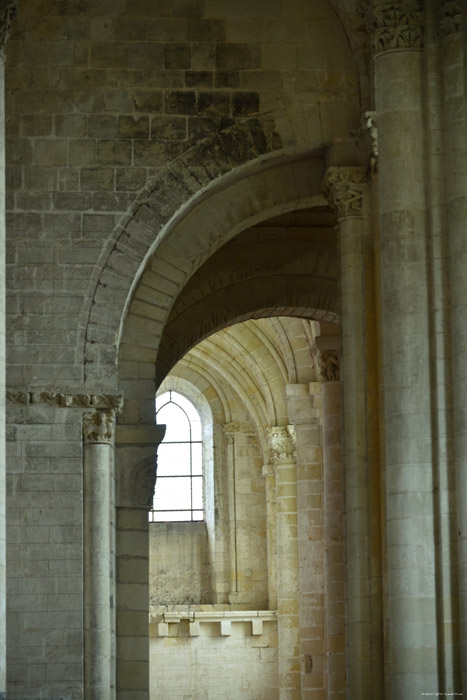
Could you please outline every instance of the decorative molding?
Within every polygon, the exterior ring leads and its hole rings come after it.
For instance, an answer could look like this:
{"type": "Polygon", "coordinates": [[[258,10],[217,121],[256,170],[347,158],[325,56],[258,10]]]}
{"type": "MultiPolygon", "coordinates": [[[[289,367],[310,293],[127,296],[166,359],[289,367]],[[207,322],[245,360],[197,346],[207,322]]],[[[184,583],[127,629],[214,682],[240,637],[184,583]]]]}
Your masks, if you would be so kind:
{"type": "Polygon", "coordinates": [[[17,0],[7,0],[7,1],[0,19],[0,55],[5,59],[5,50],[7,41],[10,35],[12,21],[16,18],[17,12],[17,0]]]}
{"type": "Polygon", "coordinates": [[[424,35],[423,29],[424,21],[423,5],[422,0],[374,0],[371,10],[371,16],[369,24],[372,36],[373,53],[377,54],[388,51],[399,50],[419,49],[423,47],[424,35]]]}
{"type": "Polygon", "coordinates": [[[439,31],[441,38],[445,39],[453,34],[461,32],[462,21],[460,4],[459,0],[443,0],[441,11],[441,18],[439,24],[439,31]]]}
{"type": "Polygon", "coordinates": [[[273,465],[295,463],[296,455],[296,434],[294,425],[278,426],[267,429],[267,436],[270,450],[271,458],[273,465]]]}
{"type": "Polygon", "coordinates": [[[363,185],[367,179],[366,168],[358,166],[334,166],[329,168],[326,172],[322,187],[323,194],[336,211],[339,219],[352,218],[361,218],[362,214],[363,198],[363,185]]]}
{"type": "Polygon", "coordinates": [[[110,409],[120,412],[123,406],[123,396],[120,394],[90,394],[54,392],[46,391],[28,391],[7,389],[6,394],[6,398],[9,403],[24,406],[38,406],[42,405],[84,409],[88,408],[101,409],[101,410],[110,409]]]}
{"type": "Polygon", "coordinates": [[[139,462],[133,469],[130,476],[130,485],[132,501],[137,507],[145,507],[149,509],[152,507],[157,475],[157,457],[156,454],[139,462]]]}
{"type": "Polygon", "coordinates": [[[226,434],[233,433],[254,434],[255,432],[254,426],[248,422],[231,422],[223,425],[224,433],[226,434]]]}
{"type": "Polygon", "coordinates": [[[378,155],[378,133],[376,115],[376,111],[365,111],[363,117],[364,131],[366,131],[369,137],[370,145],[370,174],[372,178],[377,174],[378,155]]]}
{"type": "Polygon", "coordinates": [[[339,354],[335,351],[318,351],[316,353],[321,380],[324,382],[333,381],[339,381],[340,375],[339,354]]]}
{"type": "Polygon", "coordinates": [[[89,443],[110,444],[113,439],[115,430],[116,414],[115,410],[95,410],[83,414],[83,438],[85,443],[89,443]]]}

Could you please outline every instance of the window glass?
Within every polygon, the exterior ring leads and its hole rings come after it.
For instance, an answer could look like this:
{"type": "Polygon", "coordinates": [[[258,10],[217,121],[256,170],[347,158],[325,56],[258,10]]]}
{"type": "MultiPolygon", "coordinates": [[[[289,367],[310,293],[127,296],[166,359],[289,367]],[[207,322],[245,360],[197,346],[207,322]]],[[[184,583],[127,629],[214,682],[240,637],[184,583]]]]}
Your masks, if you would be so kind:
{"type": "Polygon", "coordinates": [[[156,398],[156,408],[157,424],[166,424],[166,432],[163,442],[159,445],[158,452],[157,478],[152,510],[149,517],[151,521],[195,521],[203,520],[203,506],[202,429],[200,417],[192,403],[177,392],[169,391],[156,398]]]}

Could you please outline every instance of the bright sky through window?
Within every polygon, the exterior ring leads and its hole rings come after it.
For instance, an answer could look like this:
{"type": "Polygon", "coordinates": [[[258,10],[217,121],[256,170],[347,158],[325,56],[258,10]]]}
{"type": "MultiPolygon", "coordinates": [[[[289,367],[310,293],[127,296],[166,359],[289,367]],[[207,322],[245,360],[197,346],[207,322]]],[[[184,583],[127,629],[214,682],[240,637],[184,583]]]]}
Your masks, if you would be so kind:
{"type": "Polygon", "coordinates": [[[203,490],[201,424],[199,415],[191,402],[181,395],[173,391],[168,391],[156,399],[156,409],[157,423],[166,425],[165,437],[158,449],[157,479],[153,504],[153,509],[150,513],[150,521],[156,522],[175,521],[194,521],[203,519],[203,490]]]}

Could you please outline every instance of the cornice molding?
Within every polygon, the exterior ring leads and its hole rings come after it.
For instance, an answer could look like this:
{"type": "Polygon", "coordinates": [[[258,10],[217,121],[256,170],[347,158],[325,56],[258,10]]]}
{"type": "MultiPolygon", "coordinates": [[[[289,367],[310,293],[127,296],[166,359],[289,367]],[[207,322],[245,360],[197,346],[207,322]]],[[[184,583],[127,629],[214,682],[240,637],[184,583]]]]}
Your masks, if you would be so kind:
{"type": "Polygon", "coordinates": [[[459,0],[445,0],[442,2],[441,13],[441,18],[439,24],[439,32],[442,39],[444,39],[454,34],[461,32],[462,21],[460,4],[459,0]]]}
{"type": "Polygon", "coordinates": [[[267,430],[267,435],[271,458],[272,463],[277,466],[279,464],[294,464],[296,459],[296,433],[294,424],[286,426],[278,426],[272,427],[267,430]]]}
{"type": "Polygon", "coordinates": [[[336,212],[339,219],[354,218],[362,218],[363,196],[363,186],[367,179],[366,168],[358,166],[332,166],[326,171],[322,187],[322,192],[336,212]]]}
{"type": "Polygon", "coordinates": [[[30,391],[18,389],[7,389],[6,394],[6,398],[9,403],[20,406],[52,406],[68,408],[88,409],[91,408],[98,410],[113,409],[117,412],[120,412],[123,406],[123,394],[114,394],[94,393],[90,394],[42,391],[30,391]]]}

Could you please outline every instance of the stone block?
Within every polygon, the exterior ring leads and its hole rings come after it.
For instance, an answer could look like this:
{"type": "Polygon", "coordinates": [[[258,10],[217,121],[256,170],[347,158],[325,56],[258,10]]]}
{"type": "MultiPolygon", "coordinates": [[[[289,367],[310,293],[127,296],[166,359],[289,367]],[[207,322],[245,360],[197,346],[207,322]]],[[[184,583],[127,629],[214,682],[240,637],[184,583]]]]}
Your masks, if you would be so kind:
{"type": "Polygon", "coordinates": [[[50,116],[42,114],[33,114],[27,115],[28,114],[21,116],[21,130],[23,135],[28,136],[47,136],[52,134],[52,119],[50,116]]]}
{"type": "Polygon", "coordinates": [[[146,170],[142,168],[131,167],[129,168],[116,169],[116,190],[124,190],[135,191],[140,189],[146,184],[146,170]]]}
{"type": "Polygon", "coordinates": [[[173,6],[172,13],[174,16],[187,17],[201,17],[203,13],[204,9],[204,0],[173,0],[173,6]]]}
{"type": "Polygon", "coordinates": [[[168,114],[175,114],[188,115],[196,113],[196,93],[190,91],[174,90],[166,93],[164,100],[164,111],[168,114]]]}
{"type": "Polygon", "coordinates": [[[147,37],[148,41],[154,41],[158,42],[165,41],[185,41],[187,34],[187,21],[185,18],[172,17],[168,18],[159,18],[156,20],[149,19],[147,25],[147,37]]]}
{"type": "Polygon", "coordinates": [[[85,136],[87,132],[87,121],[85,115],[65,114],[55,116],[55,131],[58,136],[66,136],[76,138],[85,136]]]}
{"type": "Polygon", "coordinates": [[[114,172],[112,169],[100,168],[83,168],[81,172],[81,186],[82,190],[91,191],[105,191],[114,189],[114,172]]]}
{"type": "Polygon", "coordinates": [[[232,99],[233,116],[249,116],[258,114],[260,106],[259,94],[256,92],[235,92],[232,99]]]}
{"type": "Polygon", "coordinates": [[[97,142],[97,162],[104,165],[130,165],[132,158],[132,146],[131,141],[125,140],[127,141],[119,140],[118,142],[113,140],[101,140],[97,142]]]}
{"type": "Polygon", "coordinates": [[[162,90],[138,90],[133,93],[134,108],[139,112],[157,113],[162,111],[162,90]]]}
{"type": "Polygon", "coordinates": [[[240,82],[239,75],[239,71],[215,71],[215,86],[218,88],[235,88],[239,87],[240,82]]]}
{"type": "Polygon", "coordinates": [[[261,51],[259,46],[242,43],[227,43],[217,45],[216,50],[216,68],[220,70],[235,70],[256,69],[261,67],[261,51]]]}
{"type": "Polygon", "coordinates": [[[207,115],[224,116],[230,114],[230,95],[225,93],[214,92],[203,92],[205,91],[199,93],[198,98],[198,112],[202,115],[207,115]]]}
{"type": "Polygon", "coordinates": [[[115,115],[97,114],[88,116],[88,136],[92,138],[115,138],[118,134],[118,119],[115,115]]]}
{"type": "Polygon", "coordinates": [[[187,41],[202,42],[208,41],[217,42],[225,40],[225,32],[224,23],[222,20],[190,18],[187,23],[187,41]]]}
{"type": "Polygon", "coordinates": [[[149,118],[144,116],[132,117],[134,116],[120,116],[118,122],[118,134],[119,138],[136,138],[143,139],[149,137],[149,118]]]}
{"type": "Polygon", "coordinates": [[[186,117],[177,117],[159,116],[153,118],[151,121],[151,138],[158,140],[184,140],[187,136],[187,121],[186,117]]]}
{"type": "Polygon", "coordinates": [[[134,166],[153,166],[165,158],[165,145],[162,143],[143,141],[134,141],[134,166]]]}
{"type": "Polygon", "coordinates": [[[191,50],[189,44],[180,44],[177,43],[173,44],[166,44],[164,47],[164,69],[189,69],[191,65],[191,50]]]}
{"type": "Polygon", "coordinates": [[[186,87],[213,87],[213,71],[185,71],[185,83],[186,87]]]}

